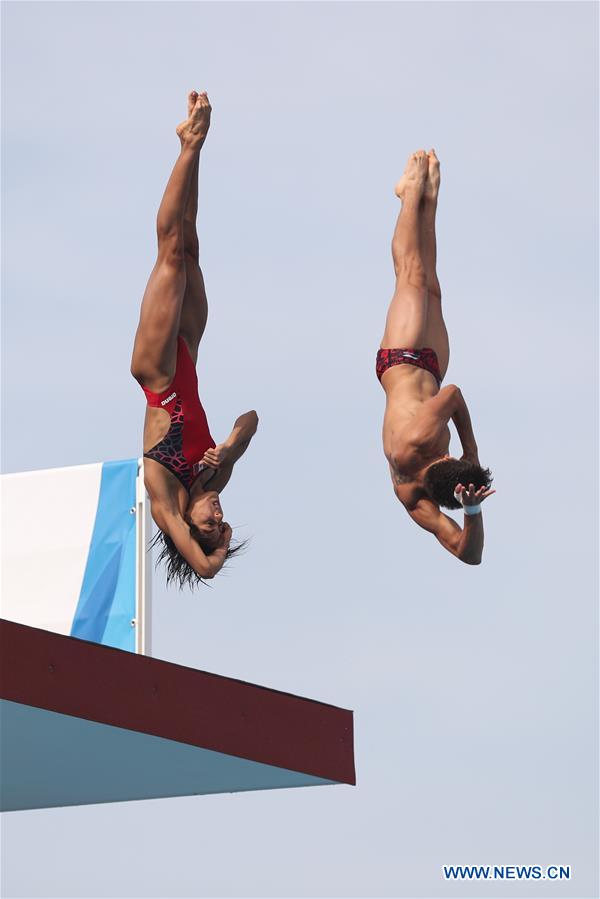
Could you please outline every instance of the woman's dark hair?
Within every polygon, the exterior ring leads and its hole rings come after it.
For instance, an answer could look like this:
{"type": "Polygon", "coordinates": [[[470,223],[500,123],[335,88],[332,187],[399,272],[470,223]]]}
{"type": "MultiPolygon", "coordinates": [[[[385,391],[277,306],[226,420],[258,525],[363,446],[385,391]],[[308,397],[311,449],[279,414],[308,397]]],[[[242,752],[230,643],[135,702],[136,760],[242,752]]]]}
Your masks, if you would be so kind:
{"type": "MultiPolygon", "coordinates": [[[[187,584],[192,590],[199,584],[209,585],[197,573],[179,552],[171,538],[159,529],[150,543],[149,550],[155,547],[159,547],[159,553],[155,565],[155,569],[164,561],[166,568],[166,581],[168,587],[173,582],[182,590],[187,584]]],[[[203,535],[196,525],[192,524],[189,526],[192,537],[208,556],[215,548],[215,541],[203,535]]],[[[228,548],[225,563],[233,556],[239,553],[247,546],[248,541],[246,540],[228,548]]]]}
{"type": "Polygon", "coordinates": [[[439,506],[450,509],[462,509],[462,504],[454,498],[454,490],[459,483],[468,488],[469,484],[473,484],[476,490],[482,487],[489,488],[493,480],[490,470],[465,460],[445,459],[430,466],[426,472],[424,482],[425,489],[428,494],[439,506]]]}

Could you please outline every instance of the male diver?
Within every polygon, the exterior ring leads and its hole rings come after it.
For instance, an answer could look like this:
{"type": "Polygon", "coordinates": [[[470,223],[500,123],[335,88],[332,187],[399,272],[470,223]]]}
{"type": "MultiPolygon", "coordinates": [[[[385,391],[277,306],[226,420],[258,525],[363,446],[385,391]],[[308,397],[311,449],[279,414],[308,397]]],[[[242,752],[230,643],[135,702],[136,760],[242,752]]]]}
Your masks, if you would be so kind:
{"type": "Polygon", "coordinates": [[[481,467],[469,412],[461,391],[455,384],[440,387],[450,361],[448,336],[442,313],[441,292],[436,270],[436,247],[435,220],[440,180],[440,165],[435,152],[419,150],[410,156],[404,173],[394,190],[403,203],[391,244],[396,280],[395,291],[388,311],[384,335],[377,357],[376,372],[387,396],[383,428],[384,452],[388,461],[395,494],[416,523],[434,535],[445,549],[467,564],[476,565],[481,563],[484,540],[484,532],[481,508],[483,501],[492,494],[490,470],[481,467]],[[459,459],[449,455],[450,431],[448,426],[450,419],[454,423],[464,452],[459,459]],[[440,507],[464,510],[463,528],[441,511],[440,507]]]}

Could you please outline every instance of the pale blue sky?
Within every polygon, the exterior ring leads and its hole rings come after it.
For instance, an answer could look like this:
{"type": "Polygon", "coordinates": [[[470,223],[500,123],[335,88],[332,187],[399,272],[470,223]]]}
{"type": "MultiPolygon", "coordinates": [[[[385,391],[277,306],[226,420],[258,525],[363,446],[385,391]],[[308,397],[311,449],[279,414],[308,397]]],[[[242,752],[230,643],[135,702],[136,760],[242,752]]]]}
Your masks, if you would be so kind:
{"type": "MultiPolygon", "coordinates": [[[[201,391],[215,437],[222,438],[237,413],[255,406],[261,418],[259,433],[222,500],[228,519],[253,538],[249,552],[200,595],[169,593],[155,580],[154,655],[354,709],[358,786],[165,800],[6,815],[3,821],[3,895],[41,897],[588,897],[597,896],[597,646],[596,579],[597,347],[597,5],[592,3],[10,3],[3,3],[3,471],[13,471],[130,457],[140,454],[144,396],[128,374],[139,303],[154,254],[154,214],[178,147],[173,128],[183,117],[188,89],[208,89],[215,114],[202,161],[200,236],[211,313],[199,361],[201,391]],[[498,492],[485,506],[485,564],[463,567],[411,524],[392,493],[380,439],[384,396],[374,375],[374,360],[393,283],[389,244],[398,206],[392,188],[411,150],[434,145],[443,165],[439,217],[439,268],[452,353],[447,380],[460,385],[471,409],[482,460],[494,470],[498,492]],[[441,865],[470,863],[571,864],[570,883],[478,886],[443,882],[441,865]]],[[[53,518],[42,508],[31,512],[40,540],[53,518]]]]}

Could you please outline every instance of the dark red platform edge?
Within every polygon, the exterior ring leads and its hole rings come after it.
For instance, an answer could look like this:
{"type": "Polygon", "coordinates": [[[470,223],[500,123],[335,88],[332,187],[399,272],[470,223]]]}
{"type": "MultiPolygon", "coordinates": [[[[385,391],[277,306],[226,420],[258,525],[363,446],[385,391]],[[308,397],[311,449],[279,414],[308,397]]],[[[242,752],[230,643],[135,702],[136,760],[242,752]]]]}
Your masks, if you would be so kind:
{"type": "Polygon", "coordinates": [[[0,695],[3,699],[185,743],[234,756],[348,784],[355,784],[352,711],[252,684],[0,619],[0,695]]]}

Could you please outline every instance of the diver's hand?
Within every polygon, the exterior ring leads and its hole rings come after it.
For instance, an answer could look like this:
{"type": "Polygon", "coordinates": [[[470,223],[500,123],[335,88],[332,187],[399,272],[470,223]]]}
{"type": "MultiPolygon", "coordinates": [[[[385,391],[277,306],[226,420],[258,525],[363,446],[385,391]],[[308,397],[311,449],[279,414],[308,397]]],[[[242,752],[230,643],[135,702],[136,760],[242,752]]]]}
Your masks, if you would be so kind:
{"type": "Polygon", "coordinates": [[[220,534],[218,542],[214,549],[206,558],[210,567],[210,574],[207,576],[213,578],[222,568],[226,560],[232,534],[232,530],[227,522],[223,522],[223,528],[220,534]]]}
{"type": "Polygon", "coordinates": [[[462,456],[460,457],[460,461],[465,461],[479,466],[480,464],[477,448],[476,450],[464,451],[462,456]]]}
{"type": "Polygon", "coordinates": [[[220,444],[206,451],[202,459],[202,463],[216,470],[226,461],[230,453],[230,448],[224,444],[220,444]]]}
{"type": "Polygon", "coordinates": [[[223,528],[220,535],[218,545],[217,543],[217,548],[221,548],[228,549],[232,536],[232,529],[228,522],[223,522],[223,528]]]}
{"type": "Polygon", "coordinates": [[[479,488],[476,492],[474,485],[470,484],[468,489],[463,485],[459,483],[455,488],[454,495],[458,502],[464,506],[475,506],[479,505],[488,497],[495,493],[495,490],[488,490],[484,487],[479,488]]]}

